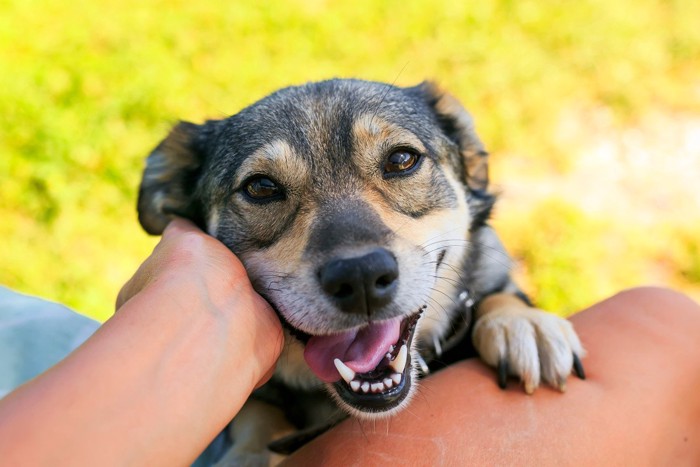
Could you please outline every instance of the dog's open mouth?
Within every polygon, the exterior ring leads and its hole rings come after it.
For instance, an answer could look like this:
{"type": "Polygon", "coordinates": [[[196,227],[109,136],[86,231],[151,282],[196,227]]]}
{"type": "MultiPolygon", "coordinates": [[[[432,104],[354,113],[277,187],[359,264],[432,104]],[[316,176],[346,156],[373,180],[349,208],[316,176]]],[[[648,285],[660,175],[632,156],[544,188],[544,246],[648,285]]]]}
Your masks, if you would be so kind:
{"type": "Polygon", "coordinates": [[[356,409],[365,412],[385,412],[397,406],[406,398],[410,390],[411,366],[410,346],[421,311],[407,317],[371,323],[364,327],[337,334],[326,336],[312,336],[307,342],[304,354],[307,363],[311,369],[322,381],[333,384],[339,397],[356,409]]]}

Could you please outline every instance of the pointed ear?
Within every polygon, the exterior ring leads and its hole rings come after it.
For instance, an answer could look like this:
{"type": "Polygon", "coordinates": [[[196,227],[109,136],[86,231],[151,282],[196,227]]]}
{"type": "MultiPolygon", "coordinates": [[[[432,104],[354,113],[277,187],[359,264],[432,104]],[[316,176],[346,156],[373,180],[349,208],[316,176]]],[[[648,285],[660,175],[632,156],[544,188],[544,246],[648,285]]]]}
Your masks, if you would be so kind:
{"type": "Polygon", "coordinates": [[[434,83],[426,81],[419,85],[424,95],[435,112],[442,129],[450,140],[457,145],[462,159],[464,181],[472,192],[485,194],[489,183],[488,168],[488,154],[475,131],[473,119],[456,98],[440,90],[434,83]]]}
{"type": "Polygon", "coordinates": [[[148,156],[140,187],[138,201],[138,217],[143,228],[150,234],[160,235],[173,215],[188,218],[201,225],[201,210],[194,198],[194,194],[203,159],[198,143],[203,126],[181,121],[171,130],[169,134],[148,156]]]}

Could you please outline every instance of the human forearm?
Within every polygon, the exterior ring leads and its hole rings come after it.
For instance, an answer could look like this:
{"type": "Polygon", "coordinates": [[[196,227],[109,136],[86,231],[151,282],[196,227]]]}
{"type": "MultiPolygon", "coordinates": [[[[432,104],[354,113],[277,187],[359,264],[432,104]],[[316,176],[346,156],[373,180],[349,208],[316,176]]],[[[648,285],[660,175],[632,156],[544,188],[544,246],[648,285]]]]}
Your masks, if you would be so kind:
{"type": "Polygon", "coordinates": [[[427,378],[409,408],[391,419],[369,422],[347,421],[304,447],[287,460],[289,466],[348,465],[348,458],[355,465],[363,465],[381,459],[391,459],[394,464],[417,465],[699,465],[700,399],[697,389],[700,385],[700,307],[681,295],[662,289],[637,289],[618,295],[572,317],[590,353],[586,359],[587,381],[572,379],[566,393],[544,388],[527,397],[514,383],[504,392],[493,383],[493,372],[475,359],[460,363],[427,378]]]}
{"type": "MultiPolygon", "coordinates": [[[[273,366],[283,342],[278,322],[269,307],[251,288],[240,265],[216,265],[216,261],[204,261],[215,268],[202,274],[179,274],[177,270],[196,268],[199,257],[187,257],[175,257],[175,272],[149,278],[147,287],[137,290],[110,320],[88,341],[60,364],[0,402],[0,452],[10,465],[105,465],[116,464],[177,465],[191,461],[235,414],[255,386],[273,366]],[[229,279],[217,282],[214,278],[222,276],[229,279]]],[[[189,245],[185,250],[196,255],[198,246],[189,245]]]]}

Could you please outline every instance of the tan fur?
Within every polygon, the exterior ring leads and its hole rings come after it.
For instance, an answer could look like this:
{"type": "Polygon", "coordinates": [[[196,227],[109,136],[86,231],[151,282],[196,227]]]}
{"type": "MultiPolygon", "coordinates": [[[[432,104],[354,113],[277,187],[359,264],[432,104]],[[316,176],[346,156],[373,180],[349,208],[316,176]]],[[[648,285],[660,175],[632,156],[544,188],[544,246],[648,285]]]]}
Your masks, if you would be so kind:
{"type": "Polygon", "coordinates": [[[148,158],[138,202],[139,218],[143,226],[149,233],[160,234],[171,219],[173,213],[187,214],[190,193],[184,192],[182,184],[173,182],[180,178],[183,174],[197,169],[200,164],[200,160],[190,147],[194,132],[194,125],[183,122],[173,128],[169,134],[148,158]]]}
{"type": "Polygon", "coordinates": [[[443,335],[451,322],[446,317],[447,311],[454,306],[454,298],[460,279],[460,262],[469,246],[463,235],[468,230],[470,219],[463,191],[455,176],[446,171],[448,182],[457,195],[458,204],[455,208],[439,210],[417,219],[402,215],[383,206],[380,198],[372,193],[367,193],[367,200],[375,206],[384,223],[409,244],[421,247],[431,263],[435,266],[439,254],[443,247],[446,252],[443,262],[448,267],[443,267],[437,278],[434,269],[423,280],[432,284],[432,291],[424,317],[420,320],[417,334],[421,340],[431,343],[434,335],[443,335]]]}
{"type": "Polygon", "coordinates": [[[493,294],[493,295],[486,297],[480,304],[476,312],[476,319],[480,318],[495,310],[503,308],[515,308],[522,307],[527,308],[527,305],[520,299],[514,295],[510,294],[493,294]]]}
{"type": "Polygon", "coordinates": [[[372,114],[366,114],[357,118],[354,123],[352,129],[353,143],[355,147],[354,161],[368,173],[376,173],[377,162],[390,150],[395,147],[409,145],[422,152],[426,150],[422,142],[412,133],[379,117],[372,114]]]}
{"type": "Polygon", "coordinates": [[[461,151],[465,164],[467,183],[473,190],[486,190],[488,185],[489,178],[488,173],[488,155],[485,151],[483,145],[476,135],[473,120],[471,116],[453,96],[447,93],[440,93],[440,97],[434,106],[440,114],[452,116],[462,128],[461,137],[461,151]]]}
{"type": "Polygon", "coordinates": [[[233,447],[214,465],[221,467],[247,465],[254,461],[259,466],[279,464],[285,457],[270,452],[267,447],[270,440],[280,438],[293,432],[297,429],[287,421],[284,412],[278,407],[250,398],[244,405],[229,428],[231,438],[235,440],[233,447]]]}
{"type": "MultiPolygon", "coordinates": [[[[354,80],[333,80],[280,90],[228,119],[197,125],[181,122],[149,156],[139,197],[139,219],[149,233],[160,233],[172,214],[190,217],[227,245],[243,262],[256,290],[276,308],[284,324],[286,344],[271,382],[259,391],[287,391],[304,415],[303,430],[336,417],[338,408],[362,418],[385,418],[406,406],[415,392],[418,368],[444,349],[469,351],[465,326],[458,323],[473,323],[472,341],[485,363],[501,367],[505,361],[511,373],[521,378],[528,393],[543,381],[562,390],[576,355],[583,356],[583,348],[569,322],[527,306],[513,294],[520,290],[510,277],[511,261],[495,232],[486,222],[495,198],[488,193],[488,155],[475,132],[473,119],[457,100],[428,82],[408,89],[354,80]],[[374,322],[398,318],[409,324],[418,319],[409,350],[412,381],[376,406],[352,394],[342,382],[324,384],[335,404],[318,389],[324,385],[304,361],[304,338],[346,332],[374,322]],[[384,255],[391,297],[385,302],[347,302],[322,278],[329,265],[367,260],[378,252],[384,255]],[[247,191],[247,184],[256,177],[268,178],[279,188],[269,197],[247,191]],[[398,172],[389,163],[394,151],[412,152],[417,165],[398,172]],[[481,303],[473,317],[472,303],[481,303]]],[[[277,410],[250,400],[233,423],[232,433],[237,442],[226,458],[231,462],[268,462],[265,446],[279,428],[286,428],[277,410]]],[[[464,356],[460,352],[444,352],[443,364],[464,356]]],[[[505,372],[499,372],[499,384],[505,384],[505,372]]],[[[362,281],[371,279],[366,269],[362,281]]],[[[354,290],[365,290],[367,282],[354,290]]],[[[355,283],[343,283],[352,290],[355,283]]]]}
{"type": "Polygon", "coordinates": [[[285,344],[275,369],[275,376],[286,383],[293,387],[308,389],[316,389],[321,388],[322,384],[309,368],[304,359],[304,345],[287,331],[285,331],[285,344]]]}
{"type": "Polygon", "coordinates": [[[194,168],[199,166],[199,159],[190,151],[189,146],[192,136],[192,132],[186,124],[179,124],[173,128],[163,142],[158,151],[158,157],[150,158],[147,162],[149,170],[145,171],[145,178],[147,182],[168,182],[178,174],[181,170],[186,169],[194,168]]]}
{"type": "Polygon", "coordinates": [[[234,182],[236,186],[240,185],[244,179],[254,174],[275,174],[279,182],[284,184],[289,189],[294,190],[295,187],[300,187],[305,185],[309,182],[311,175],[308,167],[303,158],[296,154],[292,148],[286,141],[280,140],[276,140],[267,144],[259,149],[242,163],[240,168],[237,172],[234,182]]]}

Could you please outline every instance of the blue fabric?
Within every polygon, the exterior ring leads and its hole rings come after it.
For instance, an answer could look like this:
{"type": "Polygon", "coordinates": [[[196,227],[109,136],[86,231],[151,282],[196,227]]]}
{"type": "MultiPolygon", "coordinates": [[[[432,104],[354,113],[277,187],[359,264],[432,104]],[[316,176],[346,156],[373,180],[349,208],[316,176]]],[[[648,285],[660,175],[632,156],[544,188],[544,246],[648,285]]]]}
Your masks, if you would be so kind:
{"type": "Polygon", "coordinates": [[[0,286],[0,397],[3,397],[13,389],[43,372],[61,360],[88,338],[100,326],[99,322],[78,314],[62,305],[44,300],[20,294],[0,286]]]}
{"type": "MultiPolygon", "coordinates": [[[[18,386],[40,374],[64,358],[84,342],[99,327],[100,323],[77,313],[62,305],[15,292],[5,287],[0,286],[0,399],[18,386]]],[[[229,446],[222,432],[193,464],[196,467],[209,466],[222,456],[229,446]]]]}

